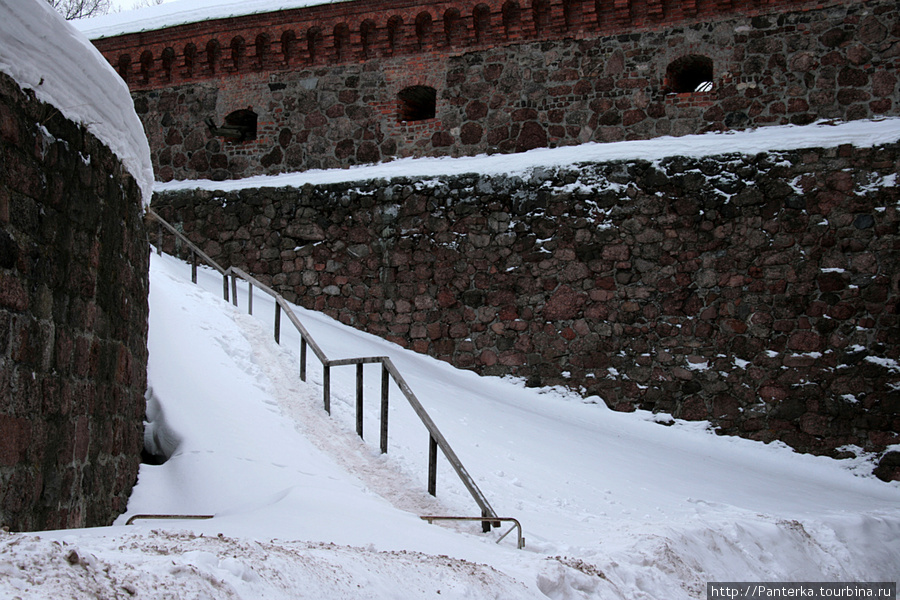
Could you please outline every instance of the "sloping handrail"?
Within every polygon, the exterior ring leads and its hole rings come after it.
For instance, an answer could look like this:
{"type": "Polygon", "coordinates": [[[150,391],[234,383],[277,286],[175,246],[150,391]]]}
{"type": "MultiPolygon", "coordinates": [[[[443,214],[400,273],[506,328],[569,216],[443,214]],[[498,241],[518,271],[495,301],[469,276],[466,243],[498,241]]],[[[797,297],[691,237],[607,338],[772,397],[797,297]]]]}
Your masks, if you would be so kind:
{"type": "MultiPolygon", "coordinates": [[[[300,335],[300,379],[306,381],[307,348],[311,349],[323,368],[323,401],[326,412],[330,415],[330,367],[356,365],[356,427],[358,436],[363,437],[363,364],[381,363],[382,367],[382,380],[380,422],[381,427],[380,448],[382,453],[388,453],[388,427],[389,381],[393,380],[429,433],[428,492],[436,497],[437,459],[437,450],[440,449],[482,512],[483,531],[488,532],[492,526],[499,527],[500,523],[497,515],[473,479],[390,358],[385,356],[336,359],[330,359],[303,325],[286,300],[278,293],[238,267],[223,268],[207,255],[181,232],[168,223],[148,206],[147,214],[184,243],[191,252],[192,282],[197,284],[196,265],[198,256],[223,276],[224,299],[238,306],[237,279],[242,279],[248,283],[248,311],[252,314],[253,287],[255,286],[275,299],[275,314],[274,335],[276,342],[280,344],[281,312],[283,311],[300,335]],[[231,291],[229,295],[229,275],[231,279],[231,291]]],[[[156,250],[161,253],[161,240],[162,234],[160,229],[160,241],[156,250]]]]}

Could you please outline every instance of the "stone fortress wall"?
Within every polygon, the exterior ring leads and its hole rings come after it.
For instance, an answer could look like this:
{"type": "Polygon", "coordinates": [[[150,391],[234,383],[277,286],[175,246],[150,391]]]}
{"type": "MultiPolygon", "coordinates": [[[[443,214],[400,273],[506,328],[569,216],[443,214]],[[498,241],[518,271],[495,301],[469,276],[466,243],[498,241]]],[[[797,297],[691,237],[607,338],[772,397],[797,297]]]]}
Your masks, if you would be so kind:
{"type": "MultiPolygon", "coordinates": [[[[516,375],[535,385],[564,385],[620,410],[644,408],[686,419],[709,419],[718,432],[786,442],[798,450],[842,456],[863,450],[877,452],[899,442],[897,199],[898,148],[894,145],[875,149],[815,149],[769,155],[582,165],[574,170],[539,170],[528,179],[459,177],[429,181],[371,181],[296,189],[158,193],[153,205],[216,259],[255,273],[297,302],[421,352],[488,375],[516,375]]],[[[363,164],[412,156],[458,156],[779,125],[896,116],[900,107],[900,7],[893,1],[573,0],[489,0],[481,3],[347,2],[186,25],[94,41],[128,83],[149,138],[158,179],[224,179],[363,164]]]]}
{"type": "Polygon", "coordinates": [[[692,0],[490,0],[479,3],[354,1],[206,22],[95,40],[95,44],[129,84],[149,138],[158,179],[222,179],[369,163],[409,156],[453,156],[513,152],[599,141],[635,139],[831,119],[849,120],[897,114],[899,105],[900,9],[890,0],[840,2],[692,0]],[[236,130],[211,132],[206,120],[218,127],[247,108],[253,116],[236,130]]]}
{"type": "Polygon", "coordinates": [[[37,530],[108,525],[123,512],[137,475],[143,441],[147,356],[148,280],[148,242],[142,219],[142,195],[134,179],[105,145],[83,128],[63,118],[57,109],[41,102],[6,75],[0,73],[0,525],[16,530],[37,530]]]}
{"type": "MultiPolygon", "coordinates": [[[[253,272],[293,301],[417,351],[487,375],[520,377],[532,386],[564,386],[618,410],[647,409],[690,420],[709,420],[717,431],[765,441],[782,440],[798,450],[840,456],[852,454],[847,445],[875,453],[900,442],[900,202],[900,144],[874,148],[812,149],[754,156],[739,155],[577,165],[567,169],[538,169],[526,177],[451,176],[424,180],[380,180],[288,188],[260,188],[226,193],[194,190],[157,193],[152,205],[217,261],[253,272]]],[[[166,238],[164,250],[176,253],[174,240],[166,238]]]]}

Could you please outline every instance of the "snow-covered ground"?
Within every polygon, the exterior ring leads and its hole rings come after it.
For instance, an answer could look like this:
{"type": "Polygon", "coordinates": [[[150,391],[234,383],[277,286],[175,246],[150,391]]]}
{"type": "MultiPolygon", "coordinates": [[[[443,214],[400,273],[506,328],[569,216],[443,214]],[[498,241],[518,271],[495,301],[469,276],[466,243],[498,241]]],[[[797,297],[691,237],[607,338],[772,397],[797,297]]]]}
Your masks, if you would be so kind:
{"type": "Polygon", "coordinates": [[[143,465],[126,514],[112,528],[0,535],[0,598],[411,598],[655,598],[671,600],[705,597],[706,581],[897,581],[900,568],[900,487],[866,475],[871,465],[796,454],[784,447],[713,435],[701,422],[664,426],[650,413],[619,413],[556,389],[528,389],[519,381],[478,376],[351,329],[321,315],[298,308],[297,313],[330,358],[390,355],[498,513],[521,520],[527,548],[517,551],[514,534],[495,544],[505,527],[484,535],[476,524],[430,525],[417,518],[425,514],[478,515],[477,507],[445,461],[439,464],[438,498],[425,493],[427,434],[396,388],[391,393],[389,454],[378,453],[379,373],[374,365],[365,371],[366,442],[355,436],[355,368],[333,367],[332,418],[322,410],[321,370],[310,352],[308,385],[298,377],[299,340],[286,321],[280,346],[272,337],[273,304],[256,292],[253,317],[246,314],[246,286],[239,289],[239,310],[220,299],[221,279],[213,271],[202,271],[199,287],[189,283],[189,267],[170,257],[154,255],[151,265],[150,383],[152,387],[150,437],[173,454],[162,466],[143,465]],[[201,521],[124,520],[138,513],[209,514],[215,518],[201,521]]]}

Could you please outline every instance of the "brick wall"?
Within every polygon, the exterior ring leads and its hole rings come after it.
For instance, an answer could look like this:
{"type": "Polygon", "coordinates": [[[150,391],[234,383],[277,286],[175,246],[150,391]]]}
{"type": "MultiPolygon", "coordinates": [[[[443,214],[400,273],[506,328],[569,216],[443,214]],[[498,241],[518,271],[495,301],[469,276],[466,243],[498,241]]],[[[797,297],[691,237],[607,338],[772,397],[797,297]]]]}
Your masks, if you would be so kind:
{"type": "MultiPolygon", "coordinates": [[[[487,375],[514,375],[535,386],[564,385],[619,410],[648,409],[686,419],[710,421],[719,432],[768,441],[779,439],[800,450],[841,456],[846,444],[875,452],[900,441],[900,212],[900,144],[877,148],[812,149],[757,156],[734,155],[581,165],[574,169],[539,169],[524,177],[455,177],[426,180],[367,181],[289,189],[251,189],[230,193],[200,191],[156,193],[153,207],[222,264],[246,268],[294,301],[412,349],[487,375]]],[[[165,239],[164,248],[174,252],[174,240],[165,239]]]]}
{"type": "Polygon", "coordinates": [[[128,496],[136,479],[143,439],[144,392],[146,388],[148,260],[146,235],[141,221],[141,194],[135,182],[112,153],[84,129],[62,118],[56,109],[35,100],[31,92],[23,92],[13,80],[0,73],[0,524],[18,531],[106,525],[125,509],[128,496]]]}
{"type": "MultiPolygon", "coordinates": [[[[447,43],[443,23],[444,5],[431,5],[434,40],[420,50],[409,33],[400,50],[320,54],[285,58],[277,52],[284,31],[294,31],[301,49],[309,47],[303,37],[308,18],[319,18],[319,11],[358,11],[320,17],[323,31],[333,30],[330,19],[346,19],[351,26],[351,42],[359,43],[359,22],[374,20],[377,40],[386,41],[391,9],[372,14],[370,4],[351,1],[276,15],[264,15],[95,41],[114,65],[121,56],[148,47],[151,68],[146,82],[134,72],[136,61],[125,71],[150,142],[158,179],[224,179],[318,168],[334,168],[411,156],[451,156],[518,152],[530,149],[782,124],[805,124],[820,119],[856,119],[899,114],[900,94],[898,82],[900,9],[890,0],[809,5],[801,3],[751,3],[673,2],[621,3],[633,18],[625,26],[611,18],[594,27],[594,2],[580,3],[583,17],[573,31],[565,30],[564,5],[550,2],[551,23],[537,36],[531,7],[521,6],[521,19],[508,40],[472,41],[474,10],[462,10],[465,41],[447,43]],[[211,133],[204,121],[210,117],[218,126],[230,112],[250,107],[259,115],[256,139],[239,142],[211,133]],[[435,116],[411,123],[403,115],[400,91],[417,84],[435,88],[435,116]],[[713,83],[709,91],[681,92],[672,69],[681,63],[713,83]],[[204,52],[213,37],[221,44],[223,55],[215,73],[204,67],[204,52]],[[238,68],[229,63],[230,39],[239,33],[249,46],[238,68]],[[160,76],[159,57],[165,44],[175,52],[170,75],[160,76]],[[189,38],[198,50],[189,76],[185,75],[183,48],[189,38]],[[259,50],[251,42],[261,35],[259,50]],[[680,17],[695,10],[697,18],[680,17]]],[[[489,3],[491,23],[501,24],[502,5],[489,3]]],[[[405,28],[414,25],[417,7],[401,14],[405,28]]],[[[606,2],[603,11],[620,5],[606,2]]]]}

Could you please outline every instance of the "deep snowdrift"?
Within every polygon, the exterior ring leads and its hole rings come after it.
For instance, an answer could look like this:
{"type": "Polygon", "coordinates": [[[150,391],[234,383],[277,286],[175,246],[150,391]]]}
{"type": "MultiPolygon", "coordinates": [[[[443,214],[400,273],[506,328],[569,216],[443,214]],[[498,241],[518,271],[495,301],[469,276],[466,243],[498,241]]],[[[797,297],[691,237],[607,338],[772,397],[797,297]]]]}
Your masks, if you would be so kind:
{"type": "MultiPolygon", "coordinates": [[[[170,258],[153,256],[151,282],[150,382],[160,406],[153,425],[176,441],[173,455],[164,465],[143,467],[127,513],[214,514],[208,521],[146,521],[100,529],[0,536],[0,597],[152,597],[162,588],[170,598],[695,598],[703,596],[706,581],[895,581],[900,560],[900,486],[854,474],[854,463],[796,454],[784,447],[715,436],[701,423],[657,424],[653,415],[616,413],[553,389],[529,390],[518,381],[479,377],[347,328],[321,315],[298,309],[302,320],[330,356],[390,355],[499,513],[520,518],[525,528],[527,550],[518,551],[510,537],[495,545],[499,532],[482,534],[476,525],[447,527],[423,523],[418,514],[478,514],[475,505],[445,462],[440,464],[437,500],[424,493],[427,434],[395,389],[392,393],[391,443],[388,456],[378,453],[376,420],[380,376],[366,369],[366,430],[375,441],[361,442],[354,433],[354,368],[334,368],[332,418],[321,409],[321,370],[310,360],[310,386],[298,380],[296,357],[299,340],[285,327],[280,347],[272,340],[272,304],[254,295],[254,316],[244,315],[220,299],[221,280],[212,272],[201,271],[201,287],[188,282],[189,267],[170,258]]],[[[246,288],[240,289],[239,304],[246,306],[246,288]]]]}

